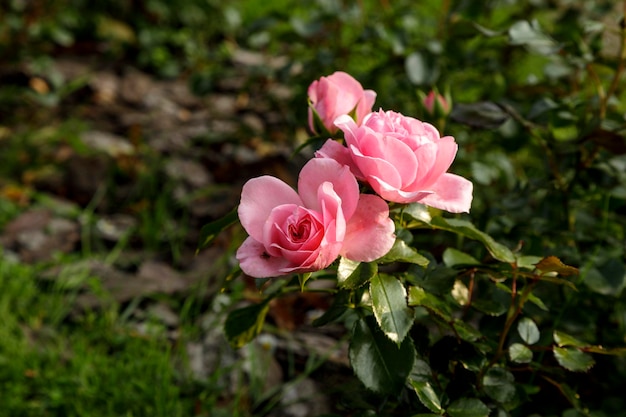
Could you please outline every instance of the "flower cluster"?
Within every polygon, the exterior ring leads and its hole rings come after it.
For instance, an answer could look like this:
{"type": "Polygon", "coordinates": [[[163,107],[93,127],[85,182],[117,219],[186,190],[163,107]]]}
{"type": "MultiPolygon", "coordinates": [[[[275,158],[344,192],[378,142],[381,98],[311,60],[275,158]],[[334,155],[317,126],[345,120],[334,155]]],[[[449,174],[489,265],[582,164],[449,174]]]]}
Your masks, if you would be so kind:
{"type": "Polygon", "coordinates": [[[463,177],[447,172],[456,155],[458,147],[453,137],[440,135],[435,126],[392,111],[372,111],[376,92],[364,89],[359,82],[345,72],[337,72],[312,83],[308,90],[309,102],[309,127],[313,133],[331,136],[300,172],[297,192],[279,179],[269,176],[251,179],[243,187],[238,213],[242,225],[249,235],[236,254],[244,274],[259,278],[317,271],[327,268],[339,255],[358,262],[374,261],[387,253],[395,243],[394,227],[387,202],[406,203],[416,202],[455,213],[469,212],[472,198],[472,183],[463,177]],[[360,193],[358,180],[367,184],[376,194],[360,193]],[[344,145],[333,137],[343,132],[344,145]]]}

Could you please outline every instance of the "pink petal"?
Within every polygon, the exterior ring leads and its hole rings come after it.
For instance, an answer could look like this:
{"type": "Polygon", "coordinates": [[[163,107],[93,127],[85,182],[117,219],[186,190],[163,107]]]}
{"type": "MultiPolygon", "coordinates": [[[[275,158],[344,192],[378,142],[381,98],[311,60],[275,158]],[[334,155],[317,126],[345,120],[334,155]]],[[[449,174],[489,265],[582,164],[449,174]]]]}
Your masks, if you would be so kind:
{"type": "Polygon", "coordinates": [[[260,278],[274,277],[288,274],[284,270],[290,266],[288,261],[285,258],[269,256],[265,251],[264,245],[250,237],[248,237],[239,248],[235,256],[240,263],[241,270],[246,274],[253,277],[260,278]]]}
{"type": "MultiPolygon", "coordinates": [[[[433,157],[429,155],[428,157],[432,157],[432,163],[428,173],[421,178],[420,183],[423,188],[430,188],[438,179],[442,175],[450,168],[458,150],[458,146],[453,137],[448,136],[440,139],[436,144],[436,155],[433,157]]],[[[417,152],[419,157],[422,151],[421,147],[417,152]]]]}
{"type": "MultiPolygon", "coordinates": [[[[325,235],[324,239],[325,243],[333,243],[343,241],[345,234],[346,222],[349,217],[346,216],[343,207],[344,203],[334,191],[332,184],[326,182],[318,189],[318,199],[320,203],[322,216],[322,220],[325,230],[325,235]]],[[[355,206],[350,216],[352,217],[359,199],[358,189],[354,204],[355,206]]]]}
{"type": "Polygon", "coordinates": [[[434,193],[431,191],[410,191],[402,190],[387,183],[379,177],[372,176],[367,179],[369,183],[377,194],[381,196],[385,200],[400,203],[407,203],[420,201],[428,195],[434,193]]]}
{"type": "Polygon", "coordinates": [[[383,179],[388,183],[401,188],[414,182],[416,177],[418,164],[417,159],[411,148],[401,141],[395,138],[374,133],[368,128],[360,128],[358,134],[360,135],[358,145],[352,146],[353,158],[360,169],[366,176],[374,175],[383,179]],[[366,158],[360,158],[356,156],[361,153],[366,158]],[[358,148],[358,152],[354,149],[358,148]],[[381,161],[385,161],[384,165],[381,161]]]}
{"type": "Polygon", "coordinates": [[[359,179],[365,180],[364,177],[358,168],[353,162],[352,155],[347,147],[342,145],[336,141],[329,138],[320,149],[315,152],[315,158],[326,158],[333,159],[343,165],[348,166],[354,175],[359,179]]]}
{"type": "Polygon", "coordinates": [[[348,114],[354,110],[358,103],[363,97],[364,91],[362,85],[350,75],[341,71],[337,71],[328,77],[328,80],[332,83],[336,90],[336,107],[334,110],[335,117],[344,114],[348,114]]]}
{"type": "Polygon", "coordinates": [[[302,205],[302,201],[294,189],[275,177],[267,176],[260,177],[251,179],[244,184],[242,191],[240,204],[238,208],[238,213],[240,221],[242,225],[249,235],[259,242],[263,242],[263,235],[264,225],[272,210],[277,206],[284,204],[289,204],[302,205]]]}
{"type": "Polygon", "coordinates": [[[473,186],[472,182],[458,175],[445,172],[431,188],[434,193],[426,196],[418,201],[423,204],[454,213],[469,212],[471,206],[472,198],[473,186]]]}
{"type": "Polygon", "coordinates": [[[333,195],[337,195],[341,202],[343,212],[345,216],[349,218],[356,209],[359,196],[359,187],[356,179],[347,166],[341,164],[333,159],[325,158],[313,158],[302,169],[299,176],[298,186],[298,190],[303,202],[306,207],[317,211],[321,210],[319,190],[325,183],[332,183],[333,195]]]}
{"type": "Polygon", "coordinates": [[[346,235],[343,242],[343,246],[340,254],[345,257],[354,261],[369,262],[379,258],[386,254],[390,250],[394,243],[395,239],[394,231],[395,227],[393,222],[389,217],[389,210],[386,202],[377,196],[366,194],[362,194],[356,212],[347,225],[346,235]]]}
{"type": "Polygon", "coordinates": [[[346,144],[349,147],[357,144],[357,133],[358,125],[349,115],[345,114],[341,115],[334,120],[334,125],[343,131],[346,144]]]}
{"type": "Polygon", "coordinates": [[[356,117],[357,115],[357,125],[361,124],[366,115],[370,113],[374,104],[377,94],[377,93],[372,90],[365,90],[362,97],[357,106],[356,117]]]}

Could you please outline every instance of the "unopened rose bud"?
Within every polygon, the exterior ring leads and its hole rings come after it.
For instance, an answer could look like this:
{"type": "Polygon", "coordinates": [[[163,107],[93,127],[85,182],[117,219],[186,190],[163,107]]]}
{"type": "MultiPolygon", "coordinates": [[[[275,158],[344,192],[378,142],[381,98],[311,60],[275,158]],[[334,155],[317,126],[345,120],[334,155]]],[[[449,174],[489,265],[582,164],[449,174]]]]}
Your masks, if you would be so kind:
{"type": "Polygon", "coordinates": [[[433,89],[425,96],[421,93],[423,107],[427,115],[434,119],[444,118],[450,113],[451,109],[451,99],[447,93],[446,96],[441,94],[435,89],[433,89]]]}

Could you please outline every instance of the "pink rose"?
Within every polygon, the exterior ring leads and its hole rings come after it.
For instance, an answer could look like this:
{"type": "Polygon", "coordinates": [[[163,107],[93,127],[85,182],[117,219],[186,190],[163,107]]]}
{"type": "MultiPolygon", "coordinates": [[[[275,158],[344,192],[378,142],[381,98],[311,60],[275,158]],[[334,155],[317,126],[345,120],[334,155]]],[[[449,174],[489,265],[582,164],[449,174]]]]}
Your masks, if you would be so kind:
{"type": "Polygon", "coordinates": [[[308,96],[310,103],[308,116],[309,126],[312,132],[319,133],[316,128],[313,109],[317,113],[327,131],[331,134],[337,133],[338,129],[333,123],[336,118],[342,115],[354,115],[358,124],[371,111],[377,94],[372,90],[364,90],[360,83],[347,73],[338,71],[327,77],[322,77],[311,84],[308,89],[308,96]]]}
{"type": "Polygon", "coordinates": [[[276,177],[266,176],[251,179],[244,185],[238,210],[240,222],[249,235],[238,250],[236,256],[243,271],[248,275],[259,278],[315,271],[326,268],[340,255],[356,261],[372,261],[386,254],[395,242],[393,221],[389,217],[388,204],[378,196],[360,194],[357,180],[348,168],[331,159],[312,159],[300,171],[297,192],[276,177]]]}
{"type": "Polygon", "coordinates": [[[452,136],[440,137],[439,132],[431,125],[392,111],[381,111],[368,114],[360,127],[348,116],[339,117],[335,123],[344,133],[347,148],[332,140],[328,140],[316,154],[317,157],[334,159],[349,166],[354,174],[360,179],[367,181],[374,191],[386,200],[401,203],[417,202],[454,213],[468,212],[471,206],[473,186],[470,181],[460,176],[446,172],[454,160],[458,147],[452,136]]]}

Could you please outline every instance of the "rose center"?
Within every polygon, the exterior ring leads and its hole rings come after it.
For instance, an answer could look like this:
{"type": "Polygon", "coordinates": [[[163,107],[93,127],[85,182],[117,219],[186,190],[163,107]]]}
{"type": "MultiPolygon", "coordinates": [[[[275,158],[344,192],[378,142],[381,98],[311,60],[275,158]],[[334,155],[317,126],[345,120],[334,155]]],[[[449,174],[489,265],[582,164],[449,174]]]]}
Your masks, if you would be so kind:
{"type": "Polygon", "coordinates": [[[299,222],[296,224],[290,224],[288,227],[289,235],[291,240],[296,243],[306,241],[310,234],[311,230],[311,226],[310,221],[304,220],[299,222]]]}

